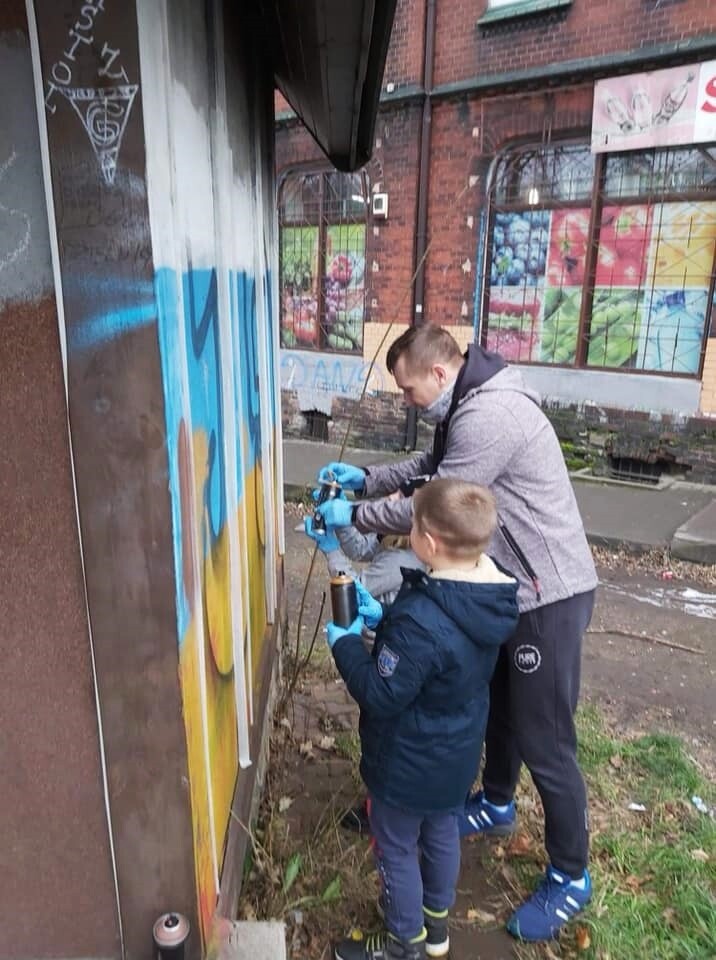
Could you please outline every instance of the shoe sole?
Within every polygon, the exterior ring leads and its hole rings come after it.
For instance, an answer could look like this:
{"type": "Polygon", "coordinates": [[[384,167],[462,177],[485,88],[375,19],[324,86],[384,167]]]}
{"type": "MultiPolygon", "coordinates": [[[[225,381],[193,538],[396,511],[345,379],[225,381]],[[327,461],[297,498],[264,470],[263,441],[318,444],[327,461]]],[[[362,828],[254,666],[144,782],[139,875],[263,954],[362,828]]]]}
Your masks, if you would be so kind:
{"type": "Polygon", "coordinates": [[[444,941],[439,944],[430,944],[426,942],[426,955],[433,958],[438,958],[447,956],[450,949],[449,937],[444,941]]]}

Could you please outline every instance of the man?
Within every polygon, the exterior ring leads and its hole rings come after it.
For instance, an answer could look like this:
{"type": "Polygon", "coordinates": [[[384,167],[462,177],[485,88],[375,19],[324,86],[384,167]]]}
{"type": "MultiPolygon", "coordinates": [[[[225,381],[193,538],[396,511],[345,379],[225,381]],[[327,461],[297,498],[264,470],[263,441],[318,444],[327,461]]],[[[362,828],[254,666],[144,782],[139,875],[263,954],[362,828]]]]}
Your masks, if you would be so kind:
{"type": "Polygon", "coordinates": [[[452,336],[440,327],[428,324],[409,329],[390,346],[386,363],[408,405],[417,407],[422,419],[436,424],[432,450],[396,463],[363,469],[339,462],[327,465],[344,487],[372,500],[353,505],[344,500],[331,500],[319,508],[329,526],[354,524],[363,532],[404,533],[411,527],[412,498],[384,499],[409,479],[418,475],[457,477],[489,487],[496,498],[500,520],[488,552],[518,578],[520,618],[515,635],[501,649],[492,683],[482,790],[468,799],[461,833],[505,834],[514,830],[516,816],[513,797],[522,761],[527,765],[542,800],[545,816],[545,843],[551,862],[536,892],[512,914],[507,926],[512,935],[531,942],[552,938],[590,899],[586,789],[577,763],[574,718],[579,690],[582,636],[591,618],[597,576],[556,434],[520,374],[498,356],[472,344],[464,356],[452,336]]]}

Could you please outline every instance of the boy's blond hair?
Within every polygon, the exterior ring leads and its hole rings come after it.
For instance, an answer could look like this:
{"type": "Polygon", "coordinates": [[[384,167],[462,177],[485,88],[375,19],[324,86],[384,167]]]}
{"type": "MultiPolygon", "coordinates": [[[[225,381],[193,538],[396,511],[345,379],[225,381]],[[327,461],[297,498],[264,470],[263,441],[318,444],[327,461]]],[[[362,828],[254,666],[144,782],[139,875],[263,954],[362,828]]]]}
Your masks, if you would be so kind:
{"type": "Polygon", "coordinates": [[[435,478],[414,492],[414,522],[421,533],[429,533],[440,540],[449,554],[458,557],[479,556],[487,546],[497,524],[497,511],[494,497],[485,487],[466,481],[447,478],[435,478]]]}

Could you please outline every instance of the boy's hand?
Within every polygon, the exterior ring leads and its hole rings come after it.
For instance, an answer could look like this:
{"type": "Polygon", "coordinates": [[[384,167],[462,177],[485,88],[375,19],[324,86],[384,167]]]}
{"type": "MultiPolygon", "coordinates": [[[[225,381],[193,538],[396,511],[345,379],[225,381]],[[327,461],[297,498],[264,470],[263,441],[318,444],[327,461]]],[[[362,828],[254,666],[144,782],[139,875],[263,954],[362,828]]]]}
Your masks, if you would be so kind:
{"type": "Polygon", "coordinates": [[[352,525],[352,517],[353,505],[346,500],[336,498],[325,502],[318,507],[318,511],[323,518],[327,526],[334,528],[348,526],[352,525]]]}
{"type": "Polygon", "coordinates": [[[383,617],[383,607],[358,580],[355,580],[357,595],[359,615],[364,619],[366,625],[371,629],[375,628],[383,617]]]}
{"type": "Polygon", "coordinates": [[[360,636],[365,625],[363,618],[359,615],[347,628],[339,626],[332,622],[328,622],[326,626],[327,642],[331,651],[335,643],[340,637],[350,634],[360,636]]]}
{"type": "Polygon", "coordinates": [[[328,529],[324,532],[315,529],[312,515],[304,518],[304,530],[308,537],[315,541],[321,551],[325,554],[340,549],[340,544],[334,532],[328,529]]]}
{"type": "Polygon", "coordinates": [[[324,482],[329,481],[333,479],[339,483],[342,488],[358,492],[364,489],[366,475],[364,469],[342,462],[330,462],[319,471],[318,477],[319,481],[324,482]]]}

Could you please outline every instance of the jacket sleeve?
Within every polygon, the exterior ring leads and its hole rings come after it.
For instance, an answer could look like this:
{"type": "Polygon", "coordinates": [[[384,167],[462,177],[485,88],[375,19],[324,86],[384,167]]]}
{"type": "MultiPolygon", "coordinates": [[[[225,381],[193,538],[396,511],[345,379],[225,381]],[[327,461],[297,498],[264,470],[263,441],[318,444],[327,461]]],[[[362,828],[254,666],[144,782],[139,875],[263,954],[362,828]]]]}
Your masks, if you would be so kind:
{"type": "Polygon", "coordinates": [[[405,534],[409,532],[412,524],[413,506],[412,497],[402,497],[397,499],[383,499],[364,502],[360,503],[355,510],[354,523],[359,530],[365,532],[372,531],[385,534],[405,534]]]}
{"type": "Polygon", "coordinates": [[[329,551],[326,555],[326,559],[329,575],[333,577],[343,573],[355,579],[359,576],[345,553],[341,549],[329,551]]]}
{"type": "Polygon", "coordinates": [[[388,496],[399,488],[400,483],[409,478],[433,472],[432,455],[428,450],[401,461],[369,467],[365,482],[365,497],[388,496]]]}
{"type": "Polygon", "coordinates": [[[343,552],[352,560],[368,562],[372,561],[381,548],[380,542],[374,533],[362,533],[352,526],[337,528],[335,531],[343,552]]]}
{"type": "Polygon", "coordinates": [[[368,653],[362,643],[357,642],[357,638],[348,635],[338,639],[333,648],[334,659],[351,695],[361,708],[377,719],[387,719],[400,713],[417,697],[432,669],[433,649],[422,630],[411,618],[401,618],[391,622],[389,629],[381,635],[381,654],[387,654],[386,666],[383,670],[379,669],[380,658],[368,653]]]}
{"type": "Polygon", "coordinates": [[[481,397],[460,406],[451,419],[444,455],[436,471],[436,475],[442,477],[455,477],[490,487],[498,477],[504,473],[513,457],[524,449],[526,437],[517,417],[504,405],[496,405],[481,397]]]}

